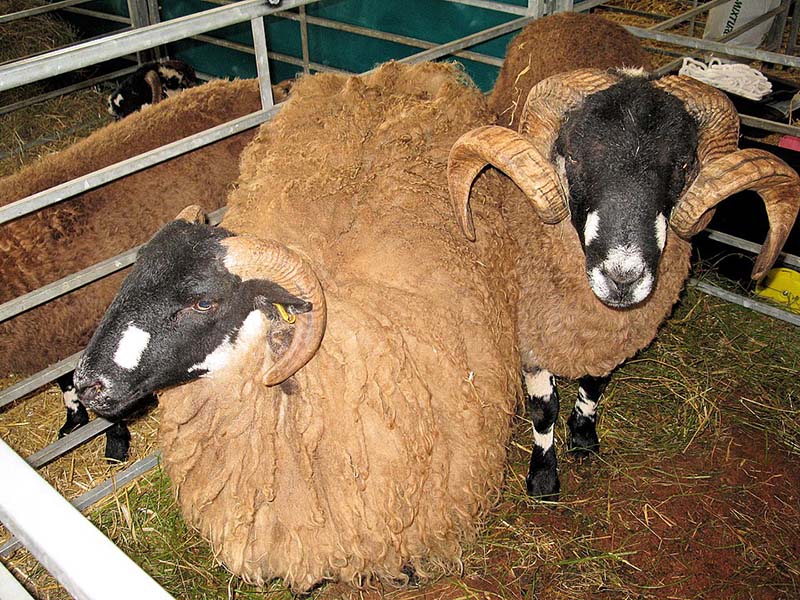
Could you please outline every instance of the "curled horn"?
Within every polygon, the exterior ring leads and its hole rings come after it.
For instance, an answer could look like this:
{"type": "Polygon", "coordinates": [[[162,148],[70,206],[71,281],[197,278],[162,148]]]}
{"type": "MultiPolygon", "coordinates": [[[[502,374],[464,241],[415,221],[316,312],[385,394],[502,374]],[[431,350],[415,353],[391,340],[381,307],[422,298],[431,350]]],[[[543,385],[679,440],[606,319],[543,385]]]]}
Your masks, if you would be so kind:
{"type": "Polygon", "coordinates": [[[523,109],[519,134],[509,129],[497,126],[486,126],[468,132],[459,138],[451,149],[448,164],[448,181],[452,205],[462,230],[468,239],[475,240],[475,231],[469,201],[472,183],[482,169],[491,164],[509,176],[524,192],[541,219],[550,225],[560,222],[569,216],[568,200],[565,186],[551,161],[552,149],[565,113],[582,102],[586,95],[607,88],[618,79],[608,73],[593,69],[584,69],[551,77],[533,87],[523,109]]]}
{"type": "Polygon", "coordinates": [[[606,71],[595,69],[581,69],[555,75],[542,81],[531,89],[522,112],[520,123],[520,132],[528,138],[548,159],[551,155],[553,145],[558,136],[565,114],[582,103],[588,95],[604,90],[619,81],[618,77],[606,71]]]}
{"type": "Polygon", "coordinates": [[[703,216],[720,202],[731,195],[746,190],[753,190],[761,196],[767,210],[770,226],[766,239],[757,258],[751,275],[753,279],[761,279],[773,265],[789,234],[800,209],[800,178],[797,173],[777,157],[765,151],[756,149],[746,149],[727,154],[705,165],[689,189],[673,210],[670,223],[677,234],[687,239],[704,228],[703,216]]]}
{"type": "Polygon", "coordinates": [[[203,208],[198,205],[190,205],[185,208],[176,216],[175,220],[183,220],[191,223],[204,224],[206,221],[206,216],[203,208]]]}
{"type": "Polygon", "coordinates": [[[151,90],[152,104],[156,104],[162,100],[163,100],[163,92],[160,78],[156,70],[150,70],[145,74],[144,78],[151,90]]]}
{"type": "Polygon", "coordinates": [[[800,179],[795,171],[774,155],[762,150],[738,150],[739,118],[730,100],[720,91],[687,77],[671,75],[653,83],[681,100],[699,125],[698,157],[701,172],[673,209],[669,223],[677,234],[687,239],[706,228],[714,213],[714,207],[730,195],[746,190],[752,190],[759,194],[765,204],[770,224],[770,229],[752,271],[752,279],[761,279],[773,265],[789,234],[800,208],[800,179]]]}
{"type": "Polygon", "coordinates": [[[569,211],[563,186],[551,163],[542,156],[530,142],[514,131],[500,126],[486,126],[468,132],[459,138],[451,150],[448,163],[448,181],[452,205],[462,231],[468,239],[475,241],[475,231],[469,202],[472,183],[482,169],[490,164],[505,172],[525,193],[542,219],[547,223],[558,223],[567,217],[569,211]]]}
{"type": "Polygon", "coordinates": [[[278,384],[292,376],[314,356],[322,341],[326,324],[326,305],[324,293],[320,283],[310,266],[294,252],[278,242],[243,235],[225,239],[221,242],[227,249],[226,266],[243,279],[267,279],[281,286],[289,292],[312,306],[309,312],[296,315],[295,328],[290,346],[284,354],[279,357],[263,376],[264,385],[270,386],[278,384]]]}

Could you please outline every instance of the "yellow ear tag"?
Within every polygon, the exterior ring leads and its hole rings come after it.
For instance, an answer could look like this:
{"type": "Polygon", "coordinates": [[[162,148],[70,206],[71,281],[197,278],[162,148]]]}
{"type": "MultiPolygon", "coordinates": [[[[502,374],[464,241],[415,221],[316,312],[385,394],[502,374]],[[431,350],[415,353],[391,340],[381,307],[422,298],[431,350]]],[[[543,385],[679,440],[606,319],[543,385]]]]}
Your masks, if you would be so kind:
{"type": "Polygon", "coordinates": [[[285,307],[281,304],[273,303],[281,318],[285,321],[290,324],[294,324],[296,321],[296,315],[288,313],[285,307]]]}

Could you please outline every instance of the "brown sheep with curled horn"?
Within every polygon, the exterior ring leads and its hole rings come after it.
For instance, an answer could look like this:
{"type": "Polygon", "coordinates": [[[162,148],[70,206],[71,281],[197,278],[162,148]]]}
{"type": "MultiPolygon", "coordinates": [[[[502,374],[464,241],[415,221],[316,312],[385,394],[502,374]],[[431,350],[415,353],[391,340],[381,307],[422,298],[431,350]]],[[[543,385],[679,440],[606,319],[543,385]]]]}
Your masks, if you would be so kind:
{"type": "Polygon", "coordinates": [[[760,149],[737,150],[739,117],[729,100],[719,91],[679,75],[652,80],[644,74],[586,69],[553,76],[533,87],[522,112],[519,132],[495,125],[469,131],[452,148],[449,165],[449,184],[454,208],[466,237],[476,239],[469,205],[472,182],[488,164],[509,175],[529,199],[528,204],[507,199],[502,205],[517,248],[517,269],[521,282],[518,329],[525,385],[534,426],[534,446],[527,481],[528,494],[555,500],[560,490],[552,430],[560,407],[552,374],[580,379],[579,397],[568,421],[571,449],[584,454],[598,450],[595,407],[613,369],[652,341],[658,328],[671,311],[687,279],[690,266],[690,238],[707,226],[716,205],[730,195],[748,189],[758,192],[766,207],[771,227],[751,275],[758,280],[775,261],[795,221],[800,203],[800,180],[795,172],[778,158],[760,149]]]}

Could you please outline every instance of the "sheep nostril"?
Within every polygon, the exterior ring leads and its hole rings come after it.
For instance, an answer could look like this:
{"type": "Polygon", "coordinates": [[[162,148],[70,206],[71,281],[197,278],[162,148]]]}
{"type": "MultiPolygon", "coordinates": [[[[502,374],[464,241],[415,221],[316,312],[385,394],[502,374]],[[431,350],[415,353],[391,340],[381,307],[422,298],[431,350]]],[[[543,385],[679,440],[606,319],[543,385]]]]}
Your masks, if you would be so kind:
{"type": "Polygon", "coordinates": [[[644,275],[644,266],[638,266],[633,268],[627,269],[614,268],[608,269],[603,268],[603,273],[607,278],[618,290],[622,290],[628,288],[633,284],[639,281],[644,275]]]}
{"type": "Polygon", "coordinates": [[[92,381],[94,382],[76,384],[76,392],[81,403],[85,405],[89,405],[94,402],[103,394],[105,387],[101,381],[92,381]]]}

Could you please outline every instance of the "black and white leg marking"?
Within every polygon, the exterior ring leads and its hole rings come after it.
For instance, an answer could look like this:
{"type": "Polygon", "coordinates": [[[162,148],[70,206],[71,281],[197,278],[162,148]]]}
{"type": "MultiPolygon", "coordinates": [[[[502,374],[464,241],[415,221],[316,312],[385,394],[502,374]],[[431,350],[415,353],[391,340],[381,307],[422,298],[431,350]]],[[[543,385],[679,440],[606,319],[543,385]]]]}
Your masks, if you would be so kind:
{"type": "Polygon", "coordinates": [[[60,428],[58,436],[60,438],[74,431],[89,422],[89,417],[85,407],[79,401],[73,383],[71,372],[58,378],[57,382],[62,392],[62,397],[66,411],[66,419],[64,425],[60,428]]]}
{"type": "Polygon", "coordinates": [[[569,450],[580,457],[585,457],[599,452],[599,440],[596,430],[596,422],[597,406],[611,376],[599,377],[586,376],[579,379],[578,397],[567,422],[569,430],[569,450]]]}
{"type": "Polygon", "coordinates": [[[557,461],[554,443],[554,425],[557,419],[559,410],[559,400],[554,378],[548,370],[533,368],[523,368],[523,380],[526,393],[526,398],[533,425],[533,446],[529,470],[526,480],[526,488],[529,495],[546,500],[558,500],[560,486],[557,470],[557,461]]]}

